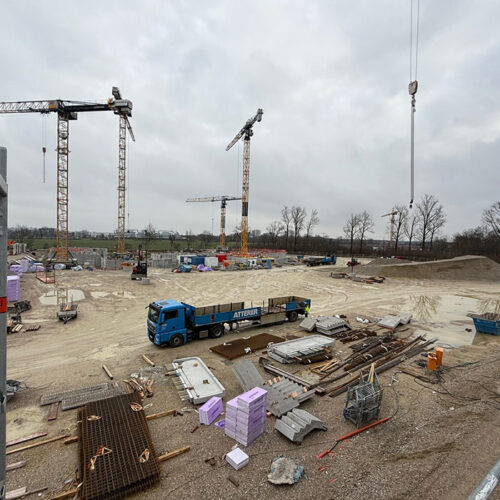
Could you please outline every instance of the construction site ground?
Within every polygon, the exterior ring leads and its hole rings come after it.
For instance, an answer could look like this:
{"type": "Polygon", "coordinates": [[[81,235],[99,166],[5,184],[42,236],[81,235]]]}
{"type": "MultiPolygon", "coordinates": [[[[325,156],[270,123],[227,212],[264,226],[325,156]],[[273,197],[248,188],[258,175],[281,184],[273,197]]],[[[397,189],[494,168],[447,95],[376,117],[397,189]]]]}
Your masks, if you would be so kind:
{"type": "MultiPolygon", "coordinates": [[[[256,304],[269,297],[295,295],[312,298],[311,315],[346,314],[353,327],[363,326],[354,319],[380,317],[388,313],[411,312],[415,319],[399,334],[403,339],[416,333],[438,338],[445,347],[443,382],[430,385],[401,372],[401,364],[379,376],[384,388],[381,417],[394,416],[387,422],[338,445],[333,453],[318,460],[317,455],[332,445],[338,437],[355,429],[341,418],[346,394],[334,398],[316,396],[300,407],[322,419],[329,430],[310,433],[301,445],[294,444],[274,430],[274,416],[268,419],[266,434],[244,449],[251,459],[248,465],[236,472],[222,458],[236,444],[220,428],[200,425],[196,411],[149,421],[149,428],[158,454],[190,445],[190,451],[163,463],[161,483],[134,496],[138,499],[193,498],[326,498],[466,498],[500,456],[500,337],[476,333],[467,312],[500,311],[500,282],[479,279],[457,280],[389,278],[382,284],[368,284],[330,278],[330,271],[347,270],[344,258],[337,265],[314,268],[299,266],[253,271],[174,274],[167,270],[150,269],[150,286],[130,280],[130,271],[58,271],[57,286],[68,289],[69,296],[79,300],[78,318],[65,324],[56,320],[54,285],[46,285],[27,273],[22,279],[22,299],[32,300],[33,309],[23,314],[23,322],[41,324],[41,330],[8,335],[8,378],[22,381],[24,388],[8,403],[7,440],[13,440],[37,432],[48,432],[48,438],[64,433],[76,435],[77,410],[60,411],[57,420],[47,422],[48,407],[39,407],[40,395],[109,381],[101,366],[105,363],[118,382],[135,373],[151,371],[141,356],[145,354],[160,366],[186,356],[200,356],[226,388],[226,401],[242,392],[230,366],[246,359],[257,361],[262,351],[230,361],[208,350],[221,339],[205,339],[189,343],[177,349],[156,347],[147,339],[145,307],[153,300],[171,298],[199,306],[243,300],[256,304]],[[305,477],[292,486],[274,486],[266,481],[272,459],[280,455],[295,457],[305,467],[305,477]],[[238,479],[238,488],[226,478],[230,475],[238,479]],[[204,462],[215,456],[215,465],[204,462]]],[[[66,480],[74,478],[78,463],[78,445],[59,441],[8,456],[7,463],[27,460],[26,467],[7,473],[7,491],[26,486],[31,490],[48,487],[40,496],[46,498],[62,489],[66,480]]],[[[148,413],[193,406],[182,403],[170,379],[159,371],[153,386],[154,396],[146,400],[148,413]]],[[[278,336],[307,335],[298,322],[225,334],[226,343],[236,336],[270,333],[278,336]]],[[[297,364],[280,366],[305,378],[311,376],[308,367],[297,364]]],[[[347,356],[349,348],[338,341],[335,348],[339,357],[347,356]]],[[[404,364],[425,373],[413,363],[418,357],[404,364]]],[[[491,498],[500,498],[498,487],[491,498]]]]}

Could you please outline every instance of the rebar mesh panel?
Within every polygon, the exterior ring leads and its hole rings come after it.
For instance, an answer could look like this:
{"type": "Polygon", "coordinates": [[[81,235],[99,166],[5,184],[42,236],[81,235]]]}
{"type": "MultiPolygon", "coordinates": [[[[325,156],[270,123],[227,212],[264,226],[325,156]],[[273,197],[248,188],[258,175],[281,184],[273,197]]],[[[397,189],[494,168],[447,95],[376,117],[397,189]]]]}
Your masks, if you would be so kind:
{"type": "Polygon", "coordinates": [[[108,399],[91,403],[79,410],[80,460],[79,469],[79,479],[82,483],[81,496],[82,500],[111,500],[121,498],[133,492],[141,490],[159,481],[160,475],[156,454],[146,422],[144,411],[134,411],[131,407],[131,403],[141,404],[139,395],[135,393],[122,395],[108,399]],[[99,454],[98,450],[102,447],[112,451],[105,454],[99,454]],[[149,451],[149,458],[141,462],[140,457],[145,457],[145,450],[149,451]]]}

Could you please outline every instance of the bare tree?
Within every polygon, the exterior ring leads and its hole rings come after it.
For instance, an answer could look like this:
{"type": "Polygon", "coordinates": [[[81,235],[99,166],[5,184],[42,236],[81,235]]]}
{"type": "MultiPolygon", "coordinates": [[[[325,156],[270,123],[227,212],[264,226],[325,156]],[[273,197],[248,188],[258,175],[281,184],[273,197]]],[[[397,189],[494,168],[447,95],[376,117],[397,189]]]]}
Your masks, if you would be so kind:
{"type": "Polygon", "coordinates": [[[363,212],[357,215],[359,223],[359,227],[358,232],[360,240],[360,255],[362,253],[363,242],[365,238],[367,233],[373,233],[374,223],[373,219],[367,211],[363,211],[363,212]]]}
{"type": "Polygon", "coordinates": [[[429,229],[429,249],[432,250],[432,247],[435,236],[438,236],[440,230],[444,225],[446,221],[446,215],[444,214],[443,207],[439,206],[437,210],[435,210],[430,222],[429,229]]]}
{"type": "Polygon", "coordinates": [[[278,221],[275,220],[268,225],[266,229],[269,235],[271,242],[271,244],[275,249],[277,246],[278,239],[284,230],[284,227],[282,223],[278,221]]]}
{"type": "Polygon", "coordinates": [[[500,237],[500,201],[497,201],[489,208],[483,211],[483,215],[482,218],[483,222],[487,227],[496,237],[500,237]]]}
{"type": "Polygon", "coordinates": [[[14,240],[21,243],[26,242],[26,241],[30,236],[30,229],[26,226],[21,225],[17,225],[14,230],[15,231],[10,231],[9,237],[14,240]]]}
{"type": "Polygon", "coordinates": [[[156,239],[158,238],[158,234],[155,227],[154,227],[152,223],[149,223],[144,230],[144,236],[143,240],[145,244],[146,257],[147,259],[147,253],[150,248],[151,242],[156,239]]]}
{"type": "MultiPolygon", "coordinates": [[[[425,250],[426,243],[431,234],[433,220],[436,216],[436,213],[443,210],[437,199],[432,195],[425,194],[421,201],[416,206],[417,212],[419,215],[419,220],[418,231],[421,238],[421,249],[425,250]]],[[[442,214],[444,217],[444,212],[442,214]]]]}
{"type": "Polygon", "coordinates": [[[283,223],[285,236],[285,249],[288,249],[288,243],[290,227],[292,221],[291,214],[290,210],[288,206],[284,206],[281,211],[281,219],[283,223]]]}
{"type": "Polygon", "coordinates": [[[314,227],[318,225],[320,221],[318,214],[318,210],[317,209],[313,209],[311,213],[308,221],[306,224],[306,245],[308,248],[309,238],[314,227]]]}
{"type": "Polygon", "coordinates": [[[169,235],[169,240],[171,248],[172,249],[176,248],[175,241],[176,243],[176,233],[172,232],[169,235]]]}
{"type": "Polygon", "coordinates": [[[210,242],[212,239],[212,233],[206,230],[199,235],[200,240],[204,243],[205,248],[208,248],[208,246],[210,242]]]}
{"type": "Polygon", "coordinates": [[[187,248],[190,249],[191,249],[191,244],[193,241],[193,234],[191,229],[188,229],[186,232],[186,240],[187,248]]]}
{"type": "Polygon", "coordinates": [[[408,208],[404,205],[397,205],[392,209],[398,213],[395,216],[394,239],[394,253],[396,256],[399,241],[401,236],[405,234],[408,222],[408,208]]]}
{"type": "Polygon", "coordinates": [[[291,217],[294,231],[294,250],[296,250],[297,240],[300,235],[300,233],[304,227],[307,214],[306,209],[302,207],[296,206],[292,206],[290,213],[291,217]]]}
{"type": "Polygon", "coordinates": [[[419,214],[415,212],[410,216],[408,216],[408,222],[405,228],[404,227],[404,232],[407,237],[409,242],[408,251],[408,256],[412,255],[411,254],[411,248],[412,242],[416,232],[419,222],[419,214]]]}
{"type": "Polygon", "coordinates": [[[353,254],[353,242],[358,233],[359,229],[359,216],[351,213],[349,218],[343,228],[346,238],[350,239],[350,251],[351,257],[353,254]]]}

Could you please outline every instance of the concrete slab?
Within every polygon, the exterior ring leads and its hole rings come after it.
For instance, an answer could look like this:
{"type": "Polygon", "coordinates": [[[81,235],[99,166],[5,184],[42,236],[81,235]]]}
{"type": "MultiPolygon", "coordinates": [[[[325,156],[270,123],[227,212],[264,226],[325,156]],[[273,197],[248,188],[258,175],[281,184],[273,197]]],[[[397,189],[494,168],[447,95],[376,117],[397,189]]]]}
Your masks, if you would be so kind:
{"type": "Polygon", "coordinates": [[[328,339],[320,335],[313,335],[311,336],[295,339],[268,346],[268,355],[272,358],[282,363],[290,363],[296,361],[296,357],[306,355],[312,355],[315,353],[322,353],[326,347],[330,347],[334,345],[335,341],[334,339],[328,339]]]}
{"type": "Polygon", "coordinates": [[[305,318],[300,324],[300,327],[304,329],[309,332],[311,332],[314,330],[317,320],[318,319],[314,318],[308,317],[309,318],[305,318]]]}
{"type": "Polygon", "coordinates": [[[219,381],[201,359],[197,357],[188,357],[175,360],[173,363],[176,370],[176,374],[181,382],[189,397],[190,401],[194,404],[200,404],[204,403],[215,396],[223,398],[225,394],[225,389],[219,381]]]}

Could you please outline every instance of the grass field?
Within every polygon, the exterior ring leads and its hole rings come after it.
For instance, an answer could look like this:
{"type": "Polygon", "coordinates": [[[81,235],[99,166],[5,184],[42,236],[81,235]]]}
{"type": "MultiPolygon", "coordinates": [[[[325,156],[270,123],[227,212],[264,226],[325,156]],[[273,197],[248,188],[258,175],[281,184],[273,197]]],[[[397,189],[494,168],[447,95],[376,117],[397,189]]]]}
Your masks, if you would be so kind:
{"type": "MultiPolygon", "coordinates": [[[[100,248],[106,248],[110,251],[115,251],[117,243],[115,239],[69,239],[69,247],[100,248]]],[[[187,243],[185,240],[181,241],[177,241],[173,243],[165,239],[157,239],[150,242],[148,250],[153,251],[179,251],[187,248],[187,243]]],[[[55,239],[44,238],[42,239],[33,239],[28,242],[28,247],[35,249],[46,249],[54,247],[56,243],[55,239]]],[[[207,243],[200,240],[193,240],[190,245],[191,249],[198,250],[210,248],[214,249],[218,247],[218,242],[211,242],[207,243]]],[[[142,244],[143,250],[145,247],[145,241],[138,239],[125,239],[126,250],[133,251],[137,250],[139,244],[142,244]]]]}

